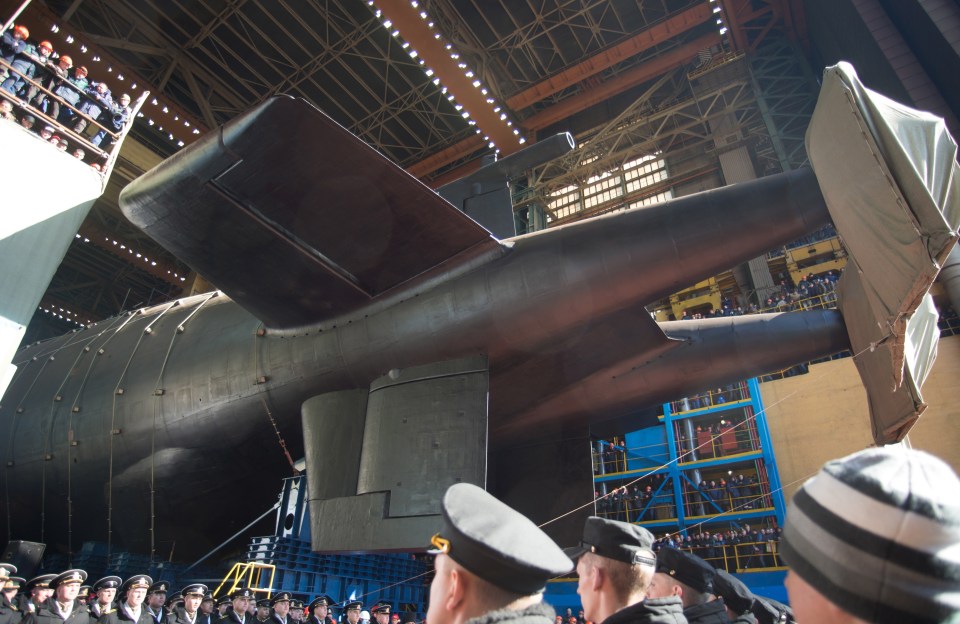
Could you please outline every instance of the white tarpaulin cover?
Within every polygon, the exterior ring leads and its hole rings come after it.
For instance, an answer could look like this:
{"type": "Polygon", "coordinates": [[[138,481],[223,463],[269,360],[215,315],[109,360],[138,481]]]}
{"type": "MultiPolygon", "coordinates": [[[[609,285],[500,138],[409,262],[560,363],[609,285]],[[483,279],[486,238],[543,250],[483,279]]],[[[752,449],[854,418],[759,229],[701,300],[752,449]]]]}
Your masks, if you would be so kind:
{"type": "Polygon", "coordinates": [[[927,293],[956,240],[960,219],[960,168],[956,165],[957,145],[947,131],[943,120],[929,113],[914,110],[863,87],[850,64],[842,63],[825,70],[821,93],[806,136],[807,151],[832,218],[851,258],[837,288],[840,308],[845,319],[855,360],[867,391],[875,442],[885,444],[901,440],[925,408],[920,389],[936,357],[937,314],[927,293]]]}

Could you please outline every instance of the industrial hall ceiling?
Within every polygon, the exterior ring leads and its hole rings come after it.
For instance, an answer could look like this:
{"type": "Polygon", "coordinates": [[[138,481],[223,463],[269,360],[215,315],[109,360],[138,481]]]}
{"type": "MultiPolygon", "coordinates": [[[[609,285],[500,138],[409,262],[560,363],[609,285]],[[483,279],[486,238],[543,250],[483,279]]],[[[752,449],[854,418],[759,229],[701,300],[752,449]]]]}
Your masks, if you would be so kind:
{"type": "MultiPolygon", "coordinates": [[[[306,99],[423,182],[434,187],[473,170],[480,158],[497,151],[503,156],[556,132],[570,131],[584,147],[577,154],[532,173],[526,183],[528,201],[541,201],[553,190],[640,156],[714,152],[718,122],[728,135],[754,141],[757,153],[769,152],[770,164],[759,169],[789,169],[798,135],[800,143],[816,82],[803,59],[807,44],[801,0],[45,0],[34,0],[18,20],[90,69],[91,78],[106,80],[114,91],[152,92],[124,146],[106,191],[80,229],[27,331],[26,341],[42,339],[132,309],[214,287],[125,221],[117,206],[118,193],[130,180],[207,132],[271,96],[288,95],[306,99]],[[787,80],[770,89],[762,107],[756,90],[765,73],[787,80]]],[[[0,0],[1,16],[10,16],[21,2],[0,0]]]]}

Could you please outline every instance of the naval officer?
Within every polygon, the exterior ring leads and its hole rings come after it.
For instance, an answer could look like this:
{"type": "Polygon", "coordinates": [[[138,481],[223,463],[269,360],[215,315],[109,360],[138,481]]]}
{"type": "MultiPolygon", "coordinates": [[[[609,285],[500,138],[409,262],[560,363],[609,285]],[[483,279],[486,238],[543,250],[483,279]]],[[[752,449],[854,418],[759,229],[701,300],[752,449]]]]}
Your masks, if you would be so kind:
{"type": "Polygon", "coordinates": [[[256,620],[261,624],[266,623],[270,618],[270,599],[268,598],[258,599],[256,603],[257,608],[256,613],[256,620]]]}
{"type": "Polygon", "coordinates": [[[230,596],[232,608],[220,621],[221,624],[248,624],[255,619],[247,614],[249,606],[251,600],[255,598],[253,591],[248,588],[237,588],[230,596]]]}
{"type": "Polygon", "coordinates": [[[153,619],[147,611],[143,604],[148,589],[153,583],[152,578],[146,575],[136,575],[127,579],[120,587],[118,593],[121,597],[115,608],[111,608],[103,612],[98,619],[98,624],[153,624],[153,619]]]}
{"type": "Polygon", "coordinates": [[[29,580],[24,587],[23,594],[18,598],[20,602],[17,606],[23,614],[36,612],[37,608],[51,596],[54,592],[49,587],[49,582],[58,575],[53,574],[45,574],[29,580]]]}
{"type": "Polygon", "coordinates": [[[209,589],[201,601],[200,608],[200,613],[197,624],[216,624],[219,619],[219,614],[216,613],[216,601],[209,589]]]}
{"type": "Polygon", "coordinates": [[[357,624],[360,620],[360,613],[363,607],[362,602],[354,600],[355,601],[348,601],[344,606],[345,622],[348,624],[357,624]]]}
{"type": "Polygon", "coordinates": [[[430,587],[427,622],[450,624],[462,624],[469,620],[474,624],[552,624],[555,616],[553,609],[542,600],[547,580],[572,571],[573,563],[548,536],[528,519],[478,487],[470,484],[460,483],[450,487],[444,495],[441,505],[444,524],[442,530],[430,540],[435,547],[435,575],[430,587]]]}
{"type": "Polygon", "coordinates": [[[289,615],[291,596],[290,592],[278,592],[271,598],[270,603],[272,610],[270,622],[273,624],[289,624],[289,615]]]}
{"type": "Polygon", "coordinates": [[[370,610],[377,624],[389,624],[392,610],[392,606],[389,602],[383,601],[378,601],[370,610]]]}
{"type": "Polygon", "coordinates": [[[681,600],[674,596],[659,598],[648,598],[647,593],[656,569],[656,558],[652,550],[654,536],[645,528],[629,523],[592,516],[586,520],[580,546],[564,550],[566,554],[577,562],[578,584],[577,592],[580,596],[585,618],[601,624],[687,624],[681,600]]]}
{"type": "Polygon", "coordinates": [[[167,613],[165,609],[166,599],[169,588],[169,583],[165,581],[157,581],[148,588],[147,597],[147,611],[156,624],[163,624],[166,618],[167,613]]]}
{"type": "Polygon", "coordinates": [[[71,569],[57,575],[49,581],[48,586],[53,592],[51,598],[39,605],[35,613],[25,614],[22,621],[23,624],[91,624],[91,618],[88,608],[83,602],[77,599],[80,587],[87,577],[87,573],[79,569],[71,569]]]}
{"type": "Polygon", "coordinates": [[[97,580],[92,587],[97,599],[90,606],[90,610],[91,614],[94,618],[98,618],[106,611],[113,608],[112,604],[116,598],[117,590],[122,582],[121,578],[117,576],[107,576],[97,580]]]}
{"type": "MultiPolygon", "coordinates": [[[[2,588],[0,588],[0,624],[20,624],[23,615],[16,603],[16,596],[20,589],[26,582],[24,578],[13,576],[7,576],[1,579],[2,588]]],[[[0,564],[11,567],[15,573],[17,569],[10,564],[0,564]]]]}
{"type": "Polygon", "coordinates": [[[715,593],[714,583],[716,571],[711,565],[698,556],[670,547],[659,550],[656,570],[647,595],[652,598],[679,597],[683,605],[683,613],[689,624],[727,624],[729,620],[724,603],[715,593]]]}
{"type": "Polygon", "coordinates": [[[306,624],[334,624],[333,618],[329,616],[329,610],[332,605],[336,603],[334,599],[328,595],[322,595],[315,598],[309,605],[310,615],[306,624]]]}
{"type": "Polygon", "coordinates": [[[201,616],[199,608],[208,589],[206,585],[197,583],[186,586],[180,592],[182,599],[182,605],[175,607],[172,613],[168,615],[166,620],[167,624],[199,624],[198,619],[201,616]]]}
{"type": "Polygon", "coordinates": [[[294,597],[290,602],[290,611],[289,616],[292,622],[303,622],[304,616],[304,605],[302,600],[294,597]]]}

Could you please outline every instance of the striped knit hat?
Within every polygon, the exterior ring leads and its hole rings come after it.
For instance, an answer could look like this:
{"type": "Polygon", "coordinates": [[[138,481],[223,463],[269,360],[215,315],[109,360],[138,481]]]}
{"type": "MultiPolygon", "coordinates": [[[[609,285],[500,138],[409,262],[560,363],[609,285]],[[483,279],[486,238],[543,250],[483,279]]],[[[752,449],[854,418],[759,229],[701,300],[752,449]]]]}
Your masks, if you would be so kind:
{"type": "Polygon", "coordinates": [[[857,617],[876,624],[960,622],[960,481],[948,465],[927,453],[894,446],[866,450],[827,463],[818,474],[803,485],[789,505],[781,549],[784,558],[794,572],[831,602],[857,617]]]}

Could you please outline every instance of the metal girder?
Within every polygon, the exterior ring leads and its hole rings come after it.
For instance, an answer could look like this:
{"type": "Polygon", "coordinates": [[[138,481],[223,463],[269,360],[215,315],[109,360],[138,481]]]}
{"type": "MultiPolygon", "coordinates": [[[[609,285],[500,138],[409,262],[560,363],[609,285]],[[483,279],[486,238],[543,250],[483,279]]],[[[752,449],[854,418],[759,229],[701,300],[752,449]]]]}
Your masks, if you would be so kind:
{"type": "Polygon", "coordinates": [[[434,71],[439,79],[476,122],[478,126],[500,150],[503,155],[508,155],[520,149],[521,145],[519,138],[486,100],[479,88],[475,86],[445,48],[440,39],[434,37],[434,32],[408,0],[377,0],[376,5],[393,24],[403,38],[414,48],[430,69],[434,71]]]}
{"type": "Polygon", "coordinates": [[[793,170],[807,163],[805,135],[816,101],[818,89],[815,77],[796,45],[784,36],[768,37],[755,54],[750,55],[750,73],[758,99],[758,105],[771,140],[771,144],[755,151],[764,175],[771,172],[793,170]]]}
{"type": "Polygon", "coordinates": [[[713,14],[711,6],[708,2],[702,2],[668,18],[624,41],[510,97],[506,102],[513,110],[519,110],[614,66],[619,63],[687,31],[711,18],[713,14]]]}
{"type": "Polygon", "coordinates": [[[407,168],[407,172],[416,177],[421,178],[443,167],[475,152],[485,147],[486,143],[481,136],[474,134],[422,160],[407,168]]]}
{"type": "MultiPolygon", "coordinates": [[[[735,114],[742,123],[755,125],[760,121],[754,95],[747,81],[732,81],[700,93],[695,98],[688,90],[680,99],[675,96],[676,85],[669,80],[659,82],[660,92],[655,86],[641,97],[641,102],[620,116],[617,124],[609,124],[598,132],[581,138],[579,149],[561,158],[534,169],[528,179],[529,183],[528,194],[538,197],[541,204],[546,207],[552,191],[570,185],[584,185],[588,179],[640,155],[662,153],[666,157],[676,157],[681,150],[690,150],[700,154],[712,148],[710,123],[726,115],[735,114]],[[676,101],[666,107],[657,104],[666,101],[676,101]]],[[[615,200],[597,209],[601,212],[614,208],[622,200],[615,200]]],[[[663,190],[658,187],[650,191],[663,190]]]]}
{"type": "Polygon", "coordinates": [[[781,0],[720,0],[723,7],[724,21],[728,26],[732,36],[733,46],[736,51],[750,52],[755,51],[772,29],[785,26],[783,19],[785,14],[790,15],[781,0]]]}
{"type": "Polygon", "coordinates": [[[719,0],[723,10],[723,18],[729,29],[731,45],[732,49],[737,52],[743,52],[747,50],[749,46],[742,28],[741,21],[737,18],[734,2],[736,0],[719,0]]]}
{"type": "Polygon", "coordinates": [[[101,46],[147,54],[157,56],[167,56],[167,50],[156,46],[146,45],[99,35],[91,34],[87,34],[87,37],[101,46]]]}
{"type": "Polygon", "coordinates": [[[568,98],[521,121],[522,126],[530,130],[540,130],[623,91],[652,79],[661,74],[683,65],[695,57],[700,50],[719,44],[722,39],[718,32],[711,32],[642,64],[634,69],[628,70],[606,81],[575,96],[568,98]]]}
{"type": "Polygon", "coordinates": [[[113,244],[117,236],[88,219],[81,226],[78,234],[87,239],[94,245],[110,254],[129,262],[139,269],[179,289],[183,283],[173,274],[177,271],[176,267],[169,266],[161,260],[160,262],[148,258],[144,260],[141,253],[135,251],[131,248],[122,249],[120,244],[113,244]],[[134,256],[138,262],[133,261],[129,256],[134,256]]]}
{"type": "Polygon", "coordinates": [[[48,292],[43,297],[38,307],[44,310],[51,310],[50,314],[59,315],[65,321],[85,325],[101,320],[103,317],[99,314],[83,308],[79,307],[74,303],[69,302],[54,296],[48,292]]]}
{"type": "Polygon", "coordinates": [[[193,73],[189,69],[183,68],[181,72],[202,113],[204,118],[211,127],[216,127],[216,119],[213,112],[202,91],[193,73]]]}

